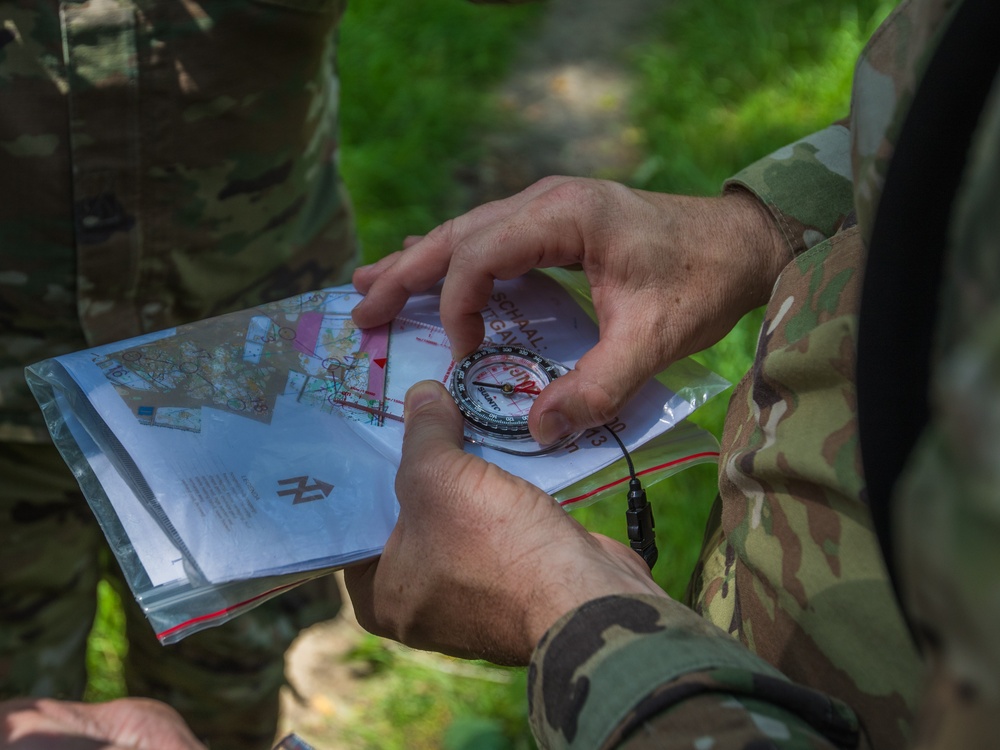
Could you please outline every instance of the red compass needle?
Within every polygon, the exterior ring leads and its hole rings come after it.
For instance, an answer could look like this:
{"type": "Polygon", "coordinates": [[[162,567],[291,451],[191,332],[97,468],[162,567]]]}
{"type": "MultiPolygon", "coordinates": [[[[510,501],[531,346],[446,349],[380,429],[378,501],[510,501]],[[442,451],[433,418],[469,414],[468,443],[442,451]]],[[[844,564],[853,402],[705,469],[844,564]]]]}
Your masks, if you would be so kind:
{"type": "Polygon", "coordinates": [[[473,381],[472,385],[500,390],[505,394],[520,393],[532,395],[539,395],[541,391],[534,381],[528,381],[514,386],[509,383],[500,384],[477,381],[473,381]]]}

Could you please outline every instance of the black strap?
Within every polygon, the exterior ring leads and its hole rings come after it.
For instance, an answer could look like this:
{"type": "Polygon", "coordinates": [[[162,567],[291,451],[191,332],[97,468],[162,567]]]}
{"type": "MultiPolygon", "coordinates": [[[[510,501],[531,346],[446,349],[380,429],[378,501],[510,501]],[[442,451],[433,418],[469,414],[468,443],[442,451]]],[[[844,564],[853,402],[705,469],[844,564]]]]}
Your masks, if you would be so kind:
{"type": "Polygon", "coordinates": [[[965,0],[955,12],[927,68],[905,121],[891,161],[871,237],[860,311],[857,365],[858,411],[861,449],[869,501],[876,531],[895,587],[890,500],[894,486],[915,443],[929,419],[929,376],[943,255],[947,244],[952,205],[965,167],[971,139],[1000,62],[1000,2],[996,0],[965,0]]]}

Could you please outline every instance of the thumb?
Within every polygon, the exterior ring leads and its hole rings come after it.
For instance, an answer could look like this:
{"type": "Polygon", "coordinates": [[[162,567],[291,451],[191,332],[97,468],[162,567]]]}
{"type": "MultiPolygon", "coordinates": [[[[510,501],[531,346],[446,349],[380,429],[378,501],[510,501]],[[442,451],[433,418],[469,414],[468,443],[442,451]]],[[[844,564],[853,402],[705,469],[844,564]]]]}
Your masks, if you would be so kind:
{"type": "Polygon", "coordinates": [[[411,475],[416,467],[432,464],[451,451],[463,449],[463,419],[456,405],[444,386],[435,381],[427,380],[414,384],[406,394],[404,408],[404,435],[399,475],[411,475]]]}
{"type": "Polygon", "coordinates": [[[658,370],[659,362],[655,354],[643,351],[625,336],[603,335],[601,340],[579,360],[573,370],[549,384],[541,393],[529,415],[529,426],[533,435],[540,443],[548,445],[571,433],[605,424],[614,419],[637,392],[658,370]]]}

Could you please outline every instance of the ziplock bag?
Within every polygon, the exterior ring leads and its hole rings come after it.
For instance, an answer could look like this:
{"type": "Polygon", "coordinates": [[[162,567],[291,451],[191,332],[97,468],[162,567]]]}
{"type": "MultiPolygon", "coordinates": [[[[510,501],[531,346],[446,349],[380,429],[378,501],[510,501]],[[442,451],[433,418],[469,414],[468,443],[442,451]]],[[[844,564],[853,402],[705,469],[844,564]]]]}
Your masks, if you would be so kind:
{"type": "MultiPolygon", "coordinates": [[[[309,578],[379,554],[398,516],[393,484],[402,442],[402,400],[411,383],[428,378],[446,382],[454,365],[439,317],[437,292],[415,296],[392,325],[364,332],[353,326],[349,312],[361,297],[348,286],[315,292],[173,329],[47,360],[27,368],[28,381],[45,414],[49,429],[100,523],[135,595],[161,640],[167,642],[228,619],[309,578]]],[[[570,366],[597,340],[597,327],[565,289],[539,273],[499,283],[484,313],[489,340],[530,347],[570,366]]],[[[692,362],[671,367],[666,383],[649,383],[612,426],[640,460],[640,472],[663,462],[661,453],[636,450],[660,436],[729,383],[692,362]]],[[[545,457],[512,457],[475,445],[468,449],[552,493],[575,485],[619,460],[618,447],[581,440],[545,457]]]]}

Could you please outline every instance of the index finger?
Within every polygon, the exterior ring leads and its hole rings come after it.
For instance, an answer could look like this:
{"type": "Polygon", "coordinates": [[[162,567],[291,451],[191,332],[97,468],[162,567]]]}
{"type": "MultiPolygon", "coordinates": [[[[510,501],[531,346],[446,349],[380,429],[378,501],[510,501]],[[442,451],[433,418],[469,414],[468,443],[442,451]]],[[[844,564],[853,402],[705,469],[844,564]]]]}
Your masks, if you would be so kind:
{"type": "Polygon", "coordinates": [[[364,329],[390,322],[401,310],[411,295],[427,290],[446,275],[456,246],[466,237],[514,209],[523,198],[523,193],[507,199],[485,204],[440,225],[423,237],[407,236],[405,243],[405,249],[391,254],[373,264],[356,269],[353,278],[355,285],[366,297],[355,308],[352,314],[355,323],[364,329]]]}
{"type": "Polygon", "coordinates": [[[442,324],[451,341],[453,356],[457,359],[472,352],[483,339],[484,325],[481,311],[490,299],[495,281],[515,279],[533,269],[572,265],[581,261],[585,253],[586,238],[577,205],[567,201],[567,193],[560,189],[562,182],[516,210],[466,238],[455,248],[441,295],[440,307],[442,324]]]}
{"type": "MultiPolygon", "coordinates": [[[[457,251],[469,238],[517,211],[536,196],[569,179],[565,178],[547,178],[511,197],[482,205],[437,227],[421,238],[407,237],[406,249],[392,254],[374,264],[360,268],[354,273],[354,284],[367,297],[351,312],[355,323],[364,329],[389,322],[400,312],[411,295],[427,290],[449,273],[453,257],[457,251]]],[[[477,341],[469,348],[475,348],[477,341]]]]}

